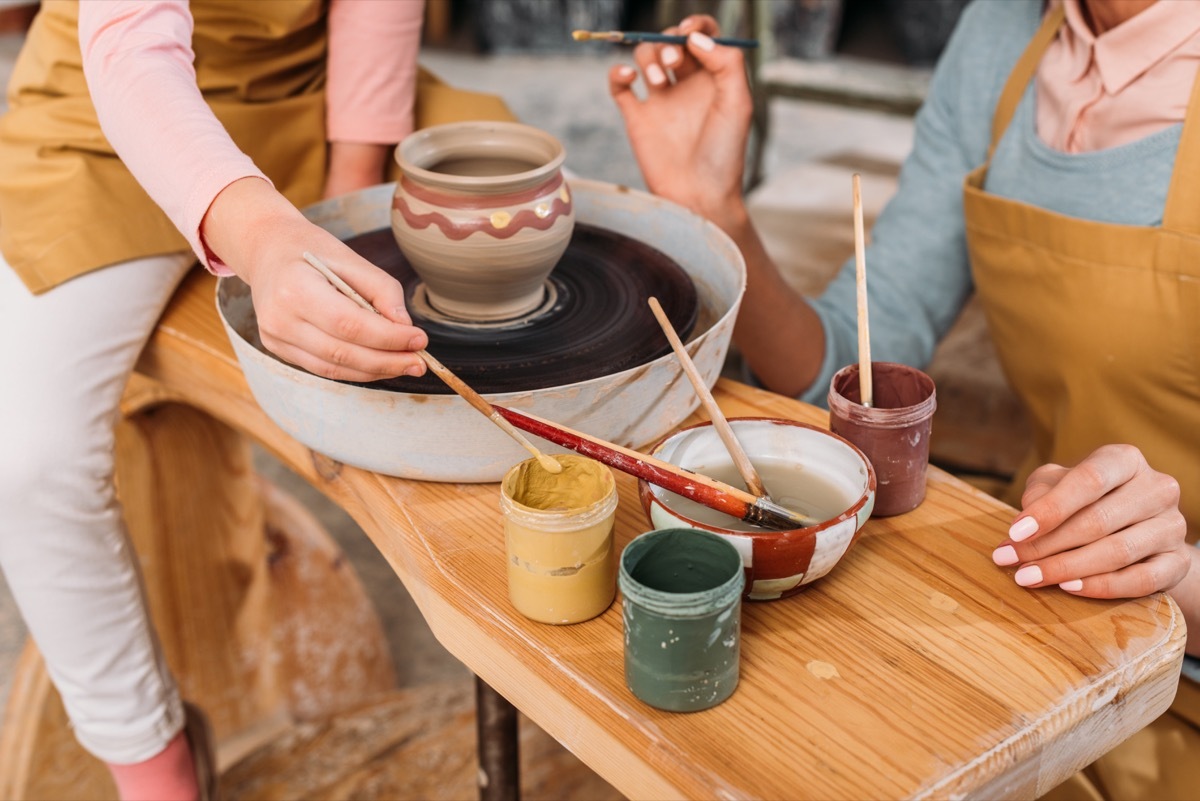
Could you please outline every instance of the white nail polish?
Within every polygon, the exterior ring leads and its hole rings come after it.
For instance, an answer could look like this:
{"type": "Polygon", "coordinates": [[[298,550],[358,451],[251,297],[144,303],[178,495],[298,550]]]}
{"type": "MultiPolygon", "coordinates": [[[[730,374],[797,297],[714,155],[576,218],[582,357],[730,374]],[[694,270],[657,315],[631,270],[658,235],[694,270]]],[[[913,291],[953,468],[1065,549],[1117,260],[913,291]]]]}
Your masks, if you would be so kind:
{"type": "Polygon", "coordinates": [[[1015,582],[1019,585],[1025,587],[1041,583],[1043,579],[1042,570],[1036,565],[1028,565],[1018,570],[1014,576],[1015,582]]]}
{"type": "Polygon", "coordinates": [[[1083,589],[1083,582],[1079,579],[1074,579],[1059,584],[1059,587],[1064,590],[1070,592],[1077,592],[1083,589]]]}
{"type": "Polygon", "coordinates": [[[663,48],[661,55],[662,61],[667,65],[676,65],[681,59],[681,54],[678,48],[673,46],[668,46],[663,48]]]}
{"type": "Polygon", "coordinates": [[[694,44],[702,50],[707,51],[711,51],[715,48],[715,43],[713,39],[705,34],[700,32],[694,32],[689,35],[689,41],[694,44]]]}
{"type": "Polygon", "coordinates": [[[618,70],[618,75],[623,79],[629,79],[635,76],[636,72],[632,67],[626,66],[621,66],[618,70]]]}
{"type": "Polygon", "coordinates": [[[993,552],[992,557],[995,564],[999,566],[1007,566],[1015,564],[1020,560],[1014,548],[1009,545],[1005,545],[998,548],[993,552]]]}
{"type": "Polygon", "coordinates": [[[651,85],[658,86],[662,85],[666,80],[665,74],[658,64],[651,64],[645,68],[645,75],[647,80],[651,85]]]}
{"type": "Polygon", "coordinates": [[[1037,532],[1039,526],[1037,520],[1031,517],[1023,517],[1011,526],[1009,532],[1009,537],[1013,540],[1018,542],[1023,541],[1037,532]]]}

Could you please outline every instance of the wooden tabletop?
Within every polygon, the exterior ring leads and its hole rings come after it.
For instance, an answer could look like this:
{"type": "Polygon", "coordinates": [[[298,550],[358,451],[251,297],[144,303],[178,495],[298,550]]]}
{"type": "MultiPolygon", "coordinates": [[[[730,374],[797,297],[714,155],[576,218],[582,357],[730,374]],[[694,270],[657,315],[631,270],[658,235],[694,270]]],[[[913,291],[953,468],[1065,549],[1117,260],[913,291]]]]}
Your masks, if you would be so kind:
{"type": "MultiPolygon", "coordinates": [[[[732,698],[714,709],[686,715],[655,710],[636,700],[624,686],[620,601],[593,621],[558,628],[521,617],[508,602],[498,486],[401,481],[342,465],[311,452],[278,429],[256,406],[213,310],[211,278],[197,274],[192,291],[179,292],[138,370],[161,384],[164,397],[186,401],[247,432],[349,512],[389,560],[443,646],[629,798],[710,798],[869,799],[924,797],[1035,798],[1160,714],[1174,695],[1186,633],[1179,611],[1165,595],[1124,602],[1090,601],[1053,589],[1023,590],[989,556],[1012,520],[1013,510],[933,468],[926,501],[911,514],[868,522],[860,539],[833,572],[796,597],[743,606],[741,681],[732,698]]],[[[777,416],[826,425],[827,414],[808,405],[724,380],[714,392],[727,416],[777,416]]],[[[617,474],[620,498],[615,534],[620,547],[648,527],[632,477],[617,474]]]]}

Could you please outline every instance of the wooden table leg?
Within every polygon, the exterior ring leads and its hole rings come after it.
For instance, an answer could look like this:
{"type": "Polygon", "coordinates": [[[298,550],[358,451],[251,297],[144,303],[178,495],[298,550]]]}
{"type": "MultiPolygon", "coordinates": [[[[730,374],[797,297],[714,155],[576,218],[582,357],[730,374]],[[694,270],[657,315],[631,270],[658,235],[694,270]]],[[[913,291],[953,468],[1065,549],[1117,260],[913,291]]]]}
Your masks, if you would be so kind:
{"type": "Polygon", "coordinates": [[[518,717],[516,708],[477,676],[475,680],[476,690],[477,744],[479,765],[479,793],[481,801],[519,801],[520,793],[518,726],[518,717]]]}

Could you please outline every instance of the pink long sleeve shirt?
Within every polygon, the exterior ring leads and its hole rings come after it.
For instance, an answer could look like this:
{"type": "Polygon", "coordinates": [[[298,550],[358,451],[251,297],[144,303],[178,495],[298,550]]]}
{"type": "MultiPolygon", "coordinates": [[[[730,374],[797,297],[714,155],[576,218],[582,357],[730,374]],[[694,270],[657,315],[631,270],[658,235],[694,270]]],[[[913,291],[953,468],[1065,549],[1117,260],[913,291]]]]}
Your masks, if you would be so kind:
{"type": "Polygon", "coordinates": [[[1101,150],[1127,144],[1183,121],[1191,89],[1200,68],[1200,3],[1193,0],[1161,0],[1117,26],[1097,36],[1089,29],[1078,0],[1051,0],[1064,3],[1066,21],[1044,55],[1036,78],[1037,106],[1036,120],[1039,137],[1052,148],[1069,153],[1101,150]]]}
{"type": "MultiPolygon", "coordinates": [[[[186,0],[88,0],[79,4],[79,36],[85,75],[104,135],[141,185],[181,231],[204,264],[219,274],[230,274],[227,267],[211,259],[199,236],[200,223],[215,197],[229,184],[244,177],[268,178],[238,148],[203,99],[196,82],[192,44],[193,20],[186,0]]],[[[424,0],[330,0],[328,23],[327,139],[331,141],[388,144],[398,142],[412,131],[416,73],[424,0]]]]}

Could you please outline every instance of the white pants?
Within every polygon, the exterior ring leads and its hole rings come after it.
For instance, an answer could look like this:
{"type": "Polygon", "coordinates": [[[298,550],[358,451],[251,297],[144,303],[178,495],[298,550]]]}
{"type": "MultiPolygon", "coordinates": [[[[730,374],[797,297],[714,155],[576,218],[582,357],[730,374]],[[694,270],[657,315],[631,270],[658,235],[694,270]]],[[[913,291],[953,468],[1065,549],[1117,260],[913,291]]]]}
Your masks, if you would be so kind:
{"type": "Polygon", "coordinates": [[[128,765],[159,753],[184,724],[181,702],[148,619],[139,574],[114,493],[114,430],[121,393],[154,324],[195,257],[188,252],[127,262],[78,277],[39,296],[34,296],[0,257],[0,565],[83,746],[105,762],[128,765]]]}

